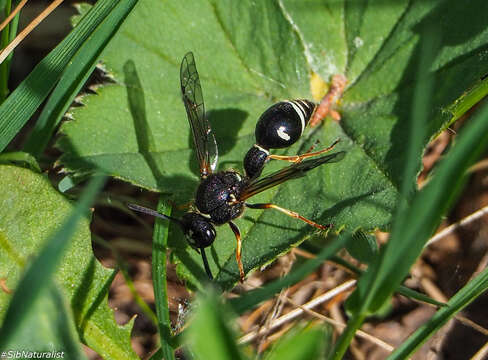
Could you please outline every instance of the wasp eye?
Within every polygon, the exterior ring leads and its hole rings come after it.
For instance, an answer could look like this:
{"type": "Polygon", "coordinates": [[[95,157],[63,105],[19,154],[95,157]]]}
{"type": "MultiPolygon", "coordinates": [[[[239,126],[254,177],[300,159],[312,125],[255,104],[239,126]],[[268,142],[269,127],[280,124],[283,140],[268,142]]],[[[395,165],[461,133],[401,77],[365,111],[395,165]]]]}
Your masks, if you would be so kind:
{"type": "Polygon", "coordinates": [[[181,220],[183,230],[190,245],[195,248],[204,248],[210,246],[213,242],[215,240],[216,234],[215,228],[213,226],[206,218],[199,214],[191,212],[184,214],[181,220]]]}

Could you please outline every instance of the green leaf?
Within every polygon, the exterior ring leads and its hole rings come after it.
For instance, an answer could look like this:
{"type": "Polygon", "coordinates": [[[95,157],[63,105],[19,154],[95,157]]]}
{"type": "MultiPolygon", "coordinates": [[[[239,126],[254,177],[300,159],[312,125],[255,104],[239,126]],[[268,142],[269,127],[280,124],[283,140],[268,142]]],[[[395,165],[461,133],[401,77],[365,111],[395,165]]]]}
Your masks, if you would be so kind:
{"type": "Polygon", "coordinates": [[[236,342],[234,332],[229,325],[235,323],[234,317],[224,305],[219,300],[215,295],[208,295],[200,299],[190,326],[186,334],[192,358],[205,360],[209,359],[220,360],[237,360],[246,358],[239,350],[236,342]]]}
{"type": "Polygon", "coordinates": [[[264,360],[300,360],[319,359],[326,358],[324,355],[326,349],[331,347],[332,339],[332,332],[330,326],[318,325],[312,325],[310,324],[306,326],[298,326],[294,327],[280,339],[278,341],[273,347],[269,353],[265,356],[264,360]]]}
{"type": "Polygon", "coordinates": [[[46,285],[49,285],[50,281],[63,254],[69,244],[78,223],[88,208],[94,201],[95,197],[103,185],[105,179],[102,177],[97,177],[88,185],[86,190],[75,208],[68,218],[64,221],[62,226],[50,236],[36,258],[29,264],[25,273],[22,277],[15,292],[5,316],[0,334],[0,341],[6,341],[9,337],[14,335],[15,331],[23,319],[23,310],[28,310],[35,301],[46,285]]]}
{"type": "Polygon", "coordinates": [[[374,235],[368,234],[360,229],[353,233],[354,241],[349,242],[346,248],[350,254],[352,256],[358,260],[366,264],[373,260],[378,254],[378,246],[374,235]]]}
{"type": "MultiPolygon", "coordinates": [[[[21,351],[31,351],[44,352],[53,354],[52,358],[86,359],[80,344],[71,312],[61,291],[55,286],[45,286],[48,288],[43,290],[30,307],[28,311],[24,310],[25,316],[21,324],[18,326],[10,340],[2,345],[2,350],[7,349],[14,352],[18,359],[22,357],[16,354],[22,355],[21,351]]],[[[22,358],[32,358],[29,354],[25,354],[22,358]]],[[[45,281],[48,285],[50,281],[45,281]]]]}
{"type": "MultiPolygon", "coordinates": [[[[116,324],[111,310],[106,303],[108,289],[115,273],[102,267],[93,255],[89,227],[89,219],[85,216],[73,230],[74,234],[69,244],[69,233],[64,229],[59,228],[73,210],[73,205],[55,190],[44,176],[25,169],[12,166],[0,165],[0,186],[3,190],[0,196],[0,246],[4,255],[0,259],[0,278],[6,278],[6,286],[10,289],[17,289],[21,277],[30,261],[43,247],[51,234],[57,231],[56,244],[68,245],[65,255],[52,250],[47,256],[52,257],[62,255],[60,263],[55,270],[55,281],[69,299],[79,337],[89,346],[106,359],[137,358],[130,345],[130,332],[133,322],[121,327],[116,324]]],[[[2,332],[7,324],[11,324],[6,317],[6,308],[12,299],[11,295],[0,291],[0,319],[3,323],[2,332]]],[[[36,286],[43,281],[42,274],[53,265],[49,260],[41,260],[42,264],[37,267],[34,262],[30,268],[36,275],[41,275],[41,279],[35,281],[36,286]]],[[[12,302],[20,306],[21,302],[17,300],[12,302]]],[[[27,301],[30,296],[25,296],[23,301],[27,301]]]]}
{"type": "MultiPolygon", "coordinates": [[[[97,94],[83,97],[84,106],[71,110],[74,120],[64,124],[58,145],[64,153],[61,161],[71,172],[82,173],[96,169],[145,188],[170,194],[177,203],[185,203],[192,198],[198,183],[197,165],[179,87],[179,62],[188,50],[194,51],[207,109],[220,149],[219,171],[230,167],[242,169],[242,159],[254,142],[254,128],[259,115],[277,99],[318,96],[311,89],[311,73],[317,73],[325,82],[334,73],[345,74],[349,81],[340,108],[342,119],[339,123],[329,120],[315,131],[306,131],[302,142],[284,151],[289,154],[305,151],[317,138],[324,147],[337,138],[342,138],[336,149],[348,152],[345,159],[336,164],[328,164],[312,171],[303,179],[295,180],[253,198],[251,202],[272,202],[322,223],[332,223],[338,228],[372,230],[389,228],[392,214],[398,200],[405,158],[405,142],[409,135],[413,88],[420,48],[419,41],[426,33],[424,24],[442,18],[440,50],[427,70],[436,87],[428,128],[421,142],[423,147],[455,118],[447,107],[488,71],[483,56],[488,43],[488,33],[482,13],[487,6],[485,1],[477,0],[469,7],[440,1],[399,1],[385,6],[385,1],[299,1],[263,2],[219,0],[195,1],[189,6],[178,1],[146,0],[135,8],[102,56],[105,66],[117,83],[98,88],[97,94]]],[[[246,272],[261,267],[309,237],[313,229],[295,220],[271,211],[248,210],[238,222],[243,238],[243,262],[246,272]]],[[[218,237],[210,252],[209,263],[217,281],[226,289],[238,279],[234,235],[226,225],[218,229],[218,237]]],[[[199,256],[186,245],[180,230],[173,226],[170,230],[170,246],[175,247],[179,274],[192,282],[205,276],[199,256]]],[[[286,165],[276,161],[268,164],[266,172],[286,165]]],[[[415,169],[419,169],[422,149],[417,149],[415,169]]],[[[412,175],[408,180],[413,188],[416,180],[412,175]]]]}

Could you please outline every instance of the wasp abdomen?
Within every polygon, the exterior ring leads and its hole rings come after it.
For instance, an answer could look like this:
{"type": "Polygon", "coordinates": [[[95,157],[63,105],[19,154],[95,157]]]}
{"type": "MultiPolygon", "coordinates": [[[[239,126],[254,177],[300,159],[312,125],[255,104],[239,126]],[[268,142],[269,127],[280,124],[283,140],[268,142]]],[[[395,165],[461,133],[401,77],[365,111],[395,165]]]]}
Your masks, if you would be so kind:
{"type": "Polygon", "coordinates": [[[302,134],[315,108],[315,104],[307,100],[298,99],[296,100],[283,101],[275,104],[269,108],[262,114],[257,123],[255,131],[256,144],[265,149],[285,148],[290,146],[296,142],[302,134]]]}

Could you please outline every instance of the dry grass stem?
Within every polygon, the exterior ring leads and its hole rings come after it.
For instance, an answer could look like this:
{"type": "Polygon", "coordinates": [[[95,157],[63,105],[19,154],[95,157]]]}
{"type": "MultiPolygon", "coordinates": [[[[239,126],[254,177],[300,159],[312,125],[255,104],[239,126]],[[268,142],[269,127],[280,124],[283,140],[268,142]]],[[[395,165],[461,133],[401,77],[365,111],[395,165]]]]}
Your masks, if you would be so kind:
{"type": "MultiPolygon", "coordinates": [[[[303,311],[315,317],[336,327],[341,331],[346,327],[346,324],[343,322],[335,320],[324,315],[309,309],[303,307],[304,306],[293,303],[289,298],[288,300],[289,302],[298,307],[303,309],[303,311]]],[[[356,333],[357,336],[369,341],[373,343],[390,352],[394,350],[393,346],[359,329],[356,333]]]]}
{"type": "Polygon", "coordinates": [[[470,359],[473,360],[482,360],[487,358],[488,356],[488,342],[486,343],[485,343],[483,347],[477,351],[477,353],[470,359]]]}
{"type": "Polygon", "coordinates": [[[474,221],[477,220],[488,213],[488,205],[487,205],[466,217],[462,219],[462,220],[447,227],[433,236],[426,244],[425,246],[428,246],[446,236],[450,234],[461,227],[465,226],[474,221]]]}
{"type": "Polygon", "coordinates": [[[0,31],[4,29],[11,21],[22,8],[27,2],[27,0],[22,0],[17,6],[9,15],[0,25],[0,31]]]}
{"type": "MultiPolygon", "coordinates": [[[[320,304],[326,301],[330,300],[336,296],[352,288],[356,284],[356,280],[350,280],[323,294],[318,297],[313,299],[307,303],[274,320],[270,325],[269,330],[274,329],[294,319],[304,313],[304,309],[311,309],[320,304]]],[[[256,337],[261,335],[264,331],[256,328],[240,338],[238,341],[240,344],[249,342],[254,340],[256,337]]]]}
{"type": "Polygon", "coordinates": [[[16,36],[14,40],[5,47],[0,53],[0,63],[2,63],[22,40],[33,30],[53,11],[65,0],[55,0],[45,9],[23,30],[16,36]]]}

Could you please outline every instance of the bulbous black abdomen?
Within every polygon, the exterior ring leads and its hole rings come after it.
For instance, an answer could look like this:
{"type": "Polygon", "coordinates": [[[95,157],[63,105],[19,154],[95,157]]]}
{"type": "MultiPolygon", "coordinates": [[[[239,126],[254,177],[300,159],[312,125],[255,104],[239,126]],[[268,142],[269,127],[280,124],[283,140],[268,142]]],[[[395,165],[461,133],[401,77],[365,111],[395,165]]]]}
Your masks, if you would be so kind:
{"type": "Polygon", "coordinates": [[[275,104],[269,108],[262,114],[257,123],[255,131],[256,143],[260,146],[266,149],[284,148],[292,145],[299,139],[313,112],[315,105],[309,101],[300,99],[280,102],[275,104]]]}
{"type": "Polygon", "coordinates": [[[244,185],[244,181],[240,175],[233,171],[226,171],[209,175],[208,177],[201,182],[197,190],[195,201],[195,205],[201,213],[210,215],[211,221],[216,224],[223,224],[239,216],[244,209],[243,204],[237,200],[244,185]]]}

